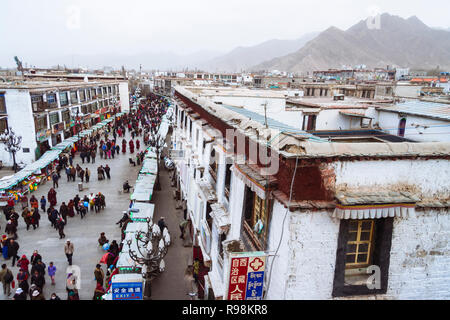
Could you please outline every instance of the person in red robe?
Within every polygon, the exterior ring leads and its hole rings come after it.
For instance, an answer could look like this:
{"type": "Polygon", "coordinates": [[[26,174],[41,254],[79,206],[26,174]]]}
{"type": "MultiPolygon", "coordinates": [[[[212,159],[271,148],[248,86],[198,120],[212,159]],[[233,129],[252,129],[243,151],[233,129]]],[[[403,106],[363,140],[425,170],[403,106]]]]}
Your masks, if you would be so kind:
{"type": "Polygon", "coordinates": [[[52,188],[51,188],[48,193],[48,199],[49,201],[51,206],[55,206],[57,204],[57,200],[56,196],[57,192],[52,188]]]}
{"type": "Polygon", "coordinates": [[[140,142],[138,139],[136,142],[136,149],[139,150],[140,148],[140,142]]]}
{"type": "Polygon", "coordinates": [[[133,140],[130,140],[129,145],[131,155],[132,154],[134,153],[134,144],[133,140]]]}
{"type": "Polygon", "coordinates": [[[124,138],[122,141],[122,153],[125,154],[126,152],[126,141],[124,138]]]}

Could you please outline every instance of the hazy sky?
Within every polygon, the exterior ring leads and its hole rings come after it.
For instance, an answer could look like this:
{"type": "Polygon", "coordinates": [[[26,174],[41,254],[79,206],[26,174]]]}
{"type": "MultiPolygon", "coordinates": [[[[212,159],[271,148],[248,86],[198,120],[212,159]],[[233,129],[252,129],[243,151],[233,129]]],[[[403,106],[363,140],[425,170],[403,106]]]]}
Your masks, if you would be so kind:
{"type": "Polygon", "coordinates": [[[55,56],[77,54],[99,54],[111,53],[132,54],[146,52],[172,51],[181,54],[186,54],[201,50],[226,52],[237,46],[253,45],[273,38],[284,39],[293,39],[312,31],[322,31],[331,26],[345,29],[378,11],[391,13],[405,18],[415,15],[430,27],[450,27],[450,0],[425,1],[421,0],[362,0],[358,1],[338,0],[305,1],[301,0],[162,0],[13,0],[1,0],[0,13],[0,67],[14,67],[13,55],[17,55],[25,61],[32,63],[33,59],[42,55],[55,56]]]}

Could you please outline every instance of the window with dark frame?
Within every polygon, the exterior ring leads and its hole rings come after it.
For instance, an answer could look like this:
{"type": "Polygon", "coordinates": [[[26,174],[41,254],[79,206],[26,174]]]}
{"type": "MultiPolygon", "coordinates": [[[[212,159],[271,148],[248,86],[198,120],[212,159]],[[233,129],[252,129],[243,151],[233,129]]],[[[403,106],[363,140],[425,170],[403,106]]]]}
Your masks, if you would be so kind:
{"type": "Polygon", "coordinates": [[[5,96],[4,93],[0,93],[0,113],[7,113],[6,106],[5,96]]]}
{"type": "Polygon", "coordinates": [[[341,220],[339,234],[336,258],[335,272],[332,295],[335,297],[344,296],[381,294],[386,293],[388,282],[388,275],[393,224],[393,218],[383,218],[379,219],[350,220],[345,219],[341,220]],[[368,288],[367,281],[373,273],[367,273],[368,267],[373,266],[379,267],[380,273],[380,287],[372,289],[368,288]]]}
{"type": "Polygon", "coordinates": [[[226,164],[225,171],[225,195],[229,200],[230,193],[231,175],[232,175],[231,168],[232,164],[226,164]]]}
{"type": "Polygon", "coordinates": [[[63,106],[68,105],[69,101],[68,103],[68,96],[67,92],[61,92],[59,93],[60,97],[60,105],[63,106]]]}
{"type": "Polygon", "coordinates": [[[83,90],[79,90],[80,101],[85,101],[86,99],[86,94],[84,88],[83,90]]]}
{"type": "Polygon", "coordinates": [[[35,129],[36,131],[40,131],[46,129],[47,129],[47,116],[39,116],[41,117],[37,117],[33,120],[35,120],[35,129]]]}
{"type": "Polygon", "coordinates": [[[1,120],[0,118],[0,133],[6,132],[4,131],[7,130],[8,126],[8,123],[6,118],[2,118],[1,120]]]}
{"type": "Polygon", "coordinates": [[[71,104],[78,104],[78,102],[77,91],[71,91],[70,94],[71,104]]]}
{"type": "Polygon", "coordinates": [[[262,199],[246,185],[244,199],[244,213],[243,230],[246,234],[253,245],[258,250],[264,250],[267,244],[268,230],[268,224],[270,220],[270,215],[272,203],[266,199],[262,199]],[[255,232],[255,227],[259,221],[262,223],[262,228],[258,228],[255,232]]]}

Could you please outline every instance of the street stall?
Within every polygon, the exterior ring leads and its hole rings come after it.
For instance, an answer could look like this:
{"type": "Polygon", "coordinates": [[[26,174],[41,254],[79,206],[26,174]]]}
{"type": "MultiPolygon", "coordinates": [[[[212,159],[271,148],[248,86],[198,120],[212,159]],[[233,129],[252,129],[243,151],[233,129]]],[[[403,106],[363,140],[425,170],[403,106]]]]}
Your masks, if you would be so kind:
{"type": "Polygon", "coordinates": [[[131,258],[128,252],[122,252],[120,253],[119,254],[119,258],[116,264],[116,268],[118,268],[120,274],[124,274],[135,273],[141,274],[142,270],[144,266],[138,263],[131,258]]]}
{"type": "Polygon", "coordinates": [[[130,233],[134,233],[141,232],[148,233],[149,231],[149,225],[147,222],[143,222],[137,221],[136,222],[130,223],[128,223],[126,228],[124,232],[125,234],[125,236],[130,233]]]}
{"type": "Polygon", "coordinates": [[[130,219],[134,222],[146,222],[148,218],[149,220],[150,218],[150,223],[153,219],[155,205],[153,204],[141,202],[135,202],[129,210],[128,209],[130,219]]]}
{"type": "Polygon", "coordinates": [[[149,202],[151,200],[155,183],[156,181],[156,175],[150,174],[139,174],[138,178],[136,181],[136,185],[135,185],[133,194],[131,194],[130,199],[133,201],[145,202],[149,202]]]}
{"type": "Polygon", "coordinates": [[[147,147],[146,153],[144,157],[144,159],[157,159],[157,155],[153,148],[154,147],[149,147],[148,149],[147,147]]]}
{"type": "Polygon", "coordinates": [[[150,174],[157,175],[158,171],[158,164],[156,159],[147,158],[149,159],[144,159],[142,167],[140,171],[140,174],[150,174]]]}

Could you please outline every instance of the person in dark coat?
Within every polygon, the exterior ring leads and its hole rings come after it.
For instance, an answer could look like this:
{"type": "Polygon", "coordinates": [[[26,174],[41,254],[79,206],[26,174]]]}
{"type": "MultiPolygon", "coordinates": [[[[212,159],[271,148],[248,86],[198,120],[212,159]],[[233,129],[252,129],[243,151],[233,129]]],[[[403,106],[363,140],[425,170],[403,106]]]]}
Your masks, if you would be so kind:
{"type": "Polygon", "coordinates": [[[95,269],[94,271],[94,275],[95,279],[97,282],[97,284],[101,284],[99,285],[103,286],[104,278],[104,273],[102,269],[100,264],[97,264],[95,269]]]}
{"type": "Polygon", "coordinates": [[[18,287],[16,290],[15,294],[12,299],[15,300],[27,300],[27,296],[26,291],[25,292],[22,288],[18,287]]]}
{"type": "Polygon", "coordinates": [[[59,218],[56,222],[56,226],[58,230],[60,238],[60,239],[65,238],[64,229],[65,224],[62,218],[59,218]]]}
{"type": "Polygon", "coordinates": [[[16,259],[18,260],[21,258],[18,256],[19,244],[13,239],[9,239],[8,248],[8,252],[9,256],[13,258],[12,261],[12,265],[14,268],[16,260],[16,259]]]}
{"type": "Polygon", "coordinates": [[[33,266],[38,263],[39,260],[42,260],[42,256],[39,254],[37,250],[34,250],[34,251],[30,259],[31,266],[32,264],[33,266]]]}
{"type": "Polygon", "coordinates": [[[112,253],[116,256],[118,255],[119,251],[119,247],[116,241],[117,240],[113,240],[110,245],[109,250],[108,248],[108,252],[112,253]]]}
{"type": "Polygon", "coordinates": [[[55,188],[51,188],[48,193],[48,197],[47,197],[49,201],[51,206],[55,206],[57,202],[57,197],[56,199],[57,192],[53,189],[55,188]]]}
{"type": "Polygon", "coordinates": [[[130,153],[133,154],[134,152],[134,144],[133,140],[130,140],[129,143],[130,153]]]}
{"type": "Polygon", "coordinates": [[[39,227],[39,221],[41,217],[38,210],[35,208],[34,208],[31,210],[32,214],[31,219],[31,223],[33,227],[33,229],[37,229],[35,228],[39,227]]]}
{"type": "Polygon", "coordinates": [[[123,139],[122,142],[122,153],[125,154],[126,152],[126,144],[127,144],[125,139],[123,139]]]}
{"type": "Polygon", "coordinates": [[[68,205],[67,207],[64,201],[60,207],[60,208],[59,212],[61,216],[64,221],[65,225],[67,222],[67,216],[69,212],[68,205]]]}
{"type": "Polygon", "coordinates": [[[107,163],[104,169],[104,170],[106,174],[108,179],[112,178],[110,176],[110,168],[107,163]]]}
{"type": "Polygon", "coordinates": [[[32,277],[31,278],[31,284],[35,284],[36,286],[42,290],[43,290],[45,283],[45,278],[42,274],[41,276],[38,271],[35,271],[32,277]]]}

